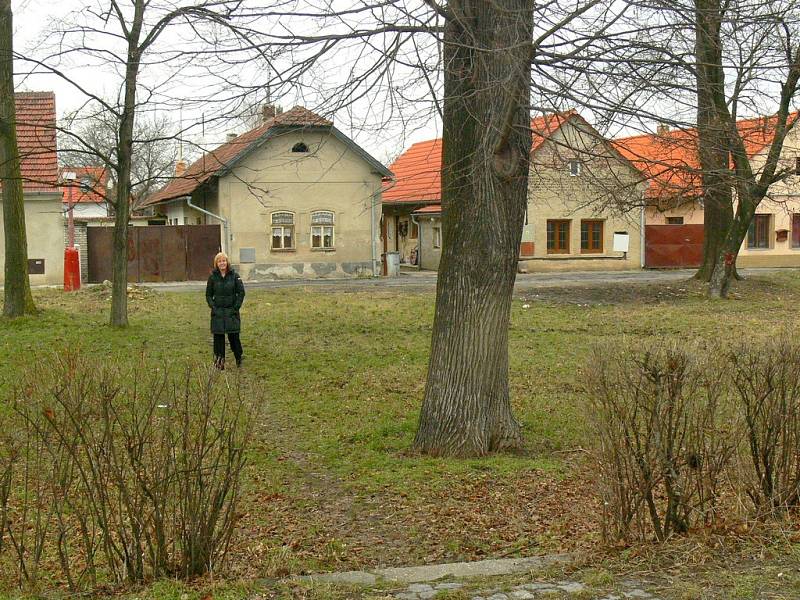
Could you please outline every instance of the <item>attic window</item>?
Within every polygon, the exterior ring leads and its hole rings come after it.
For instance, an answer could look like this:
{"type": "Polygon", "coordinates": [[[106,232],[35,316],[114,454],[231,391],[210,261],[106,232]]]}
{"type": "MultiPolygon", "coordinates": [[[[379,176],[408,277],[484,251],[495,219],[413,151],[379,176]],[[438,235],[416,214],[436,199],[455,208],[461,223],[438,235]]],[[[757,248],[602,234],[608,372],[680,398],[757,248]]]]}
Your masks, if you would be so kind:
{"type": "Polygon", "coordinates": [[[80,187],[82,191],[87,192],[92,190],[93,184],[91,177],[87,176],[83,176],[80,181],[80,187]]]}
{"type": "Polygon", "coordinates": [[[309,152],[308,147],[305,143],[301,142],[299,142],[293,146],[291,151],[294,153],[304,153],[309,152]]]}
{"type": "Polygon", "coordinates": [[[579,176],[581,172],[581,161],[573,159],[568,162],[569,172],[570,176],[579,176]]]}

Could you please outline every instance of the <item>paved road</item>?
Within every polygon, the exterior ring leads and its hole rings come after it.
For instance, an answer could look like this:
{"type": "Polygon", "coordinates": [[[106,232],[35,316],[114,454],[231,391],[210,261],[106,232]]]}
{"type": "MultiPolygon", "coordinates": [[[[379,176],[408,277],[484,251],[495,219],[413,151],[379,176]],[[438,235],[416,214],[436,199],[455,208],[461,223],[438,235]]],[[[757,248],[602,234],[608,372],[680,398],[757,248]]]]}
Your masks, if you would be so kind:
{"type": "MultiPolygon", "coordinates": [[[[523,291],[539,288],[625,283],[634,284],[685,280],[692,276],[695,270],[646,270],[644,271],[615,271],[558,272],[518,274],[515,287],[516,291],[523,291]]],[[[274,280],[254,282],[245,282],[248,289],[270,289],[304,287],[314,287],[350,291],[404,288],[419,290],[435,290],[437,272],[404,272],[397,278],[355,279],[274,280]]],[[[205,282],[177,282],[175,283],[146,283],[141,285],[162,291],[179,292],[193,292],[202,291],[205,287],[205,282]]],[[[745,277],[785,269],[745,269],[740,271],[745,277]]]]}

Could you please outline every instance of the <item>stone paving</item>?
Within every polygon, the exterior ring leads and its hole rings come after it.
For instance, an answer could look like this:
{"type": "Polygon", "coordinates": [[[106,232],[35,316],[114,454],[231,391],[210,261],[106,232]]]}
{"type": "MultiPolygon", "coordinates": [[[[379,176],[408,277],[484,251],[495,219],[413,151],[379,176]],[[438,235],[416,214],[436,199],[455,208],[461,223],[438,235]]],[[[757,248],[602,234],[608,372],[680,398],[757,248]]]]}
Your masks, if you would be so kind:
{"type": "MultiPolygon", "coordinates": [[[[601,594],[591,594],[585,584],[575,581],[542,582],[536,581],[501,589],[495,588],[469,592],[466,596],[472,600],[526,600],[566,598],[577,595],[582,600],[590,599],[595,600],[659,600],[659,598],[643,589],[638,582],[625,581],[621,592],[601,594]]],[[[412,583],[404,589],[389,593],[386,597],[401,600],[426,600],[436,598],[446,598],[448,592],[463,590],[467,584],[458,582],[449,582],[445,583],[412,583]]]]}
{"type": "Polygon", "coordinates": [[[629,579],[618,582],[613,593],[592,592],[583,582],[568,580],[544,581],[540,577],[543,568],[568,564],[573,557],[568,554],[549,555],[510,559],[493,559],[480,561],[358,571],[322,574],[300,577],[305,581],[325,583],[363,586],[370,589],[376,597],[395,600],[423,600],[453,597],[474,600],[537,600],[541,599],[558,600],[574,598],[578,600],[661,600],[654,593],[647,591],[645,582],[629,579]],[[479,585],[469,582],[475,578],[490,578],[499,576],[513,576],[517,578],[514,584],[500,587],[498,582],[479,585]],[[383,586],[388,585],[398,586],[388,591],[383,586]]]}

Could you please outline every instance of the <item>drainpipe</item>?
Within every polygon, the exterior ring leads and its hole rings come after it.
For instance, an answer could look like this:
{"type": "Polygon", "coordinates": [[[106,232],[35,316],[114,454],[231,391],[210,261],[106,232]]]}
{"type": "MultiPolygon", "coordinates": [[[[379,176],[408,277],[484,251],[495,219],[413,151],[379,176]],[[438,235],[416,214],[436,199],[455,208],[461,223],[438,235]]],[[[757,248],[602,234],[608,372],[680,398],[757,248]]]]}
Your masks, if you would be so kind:
{"type": "Polygon", "coordinates": [[[640,268],[645,268],[645,248],[646,238],[645,234],[646,226],[646,192],[649,185],[648,181],[642,193],[642,200],[640,214],[640,268]]]}
{"type": "Polygon", "coordinates": [[[421,251],[422,249],[422,229],[421,224],[417,221],[415,216],[412,211],[410,215],[410,219],[413,224],[417,226],[418,237],[417,256],[417,265],[418,271],[421,271],[422,265],[421,251]]]}
{"type": "Polygon", "coordinates": [[[187,206],[199,212],[222,222],[224,230],[224,244],[223,251],[228,253],[230,249],[230,237],[228,220],[221,216],[217,215],[195,205],[191,202],[191,196],[185,196],[184,198],[187,206]]]}

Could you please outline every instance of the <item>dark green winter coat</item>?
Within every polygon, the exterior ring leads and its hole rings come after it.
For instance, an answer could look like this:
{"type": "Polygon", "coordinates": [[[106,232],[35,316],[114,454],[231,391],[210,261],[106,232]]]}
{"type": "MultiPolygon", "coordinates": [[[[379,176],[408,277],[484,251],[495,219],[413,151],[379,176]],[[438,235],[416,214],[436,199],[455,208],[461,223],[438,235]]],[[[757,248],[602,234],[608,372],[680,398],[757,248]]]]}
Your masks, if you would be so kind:
{"type": "Polygon", "coordinates": [[[240,276],[233,269],[228,269],[224,278],[218,269],[214,269],[207,282],[206,295],[207,303],[211,310],[211,332],[217,334],[240,333],[240,316],[239,312],[244,300],[245,292],[243,283],[240,276]]]}

